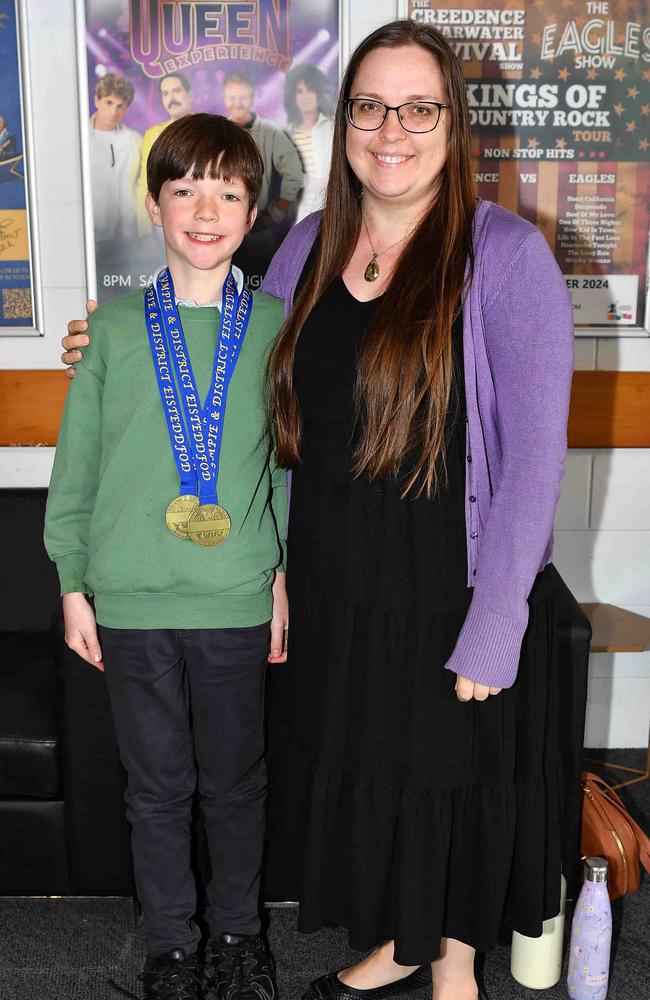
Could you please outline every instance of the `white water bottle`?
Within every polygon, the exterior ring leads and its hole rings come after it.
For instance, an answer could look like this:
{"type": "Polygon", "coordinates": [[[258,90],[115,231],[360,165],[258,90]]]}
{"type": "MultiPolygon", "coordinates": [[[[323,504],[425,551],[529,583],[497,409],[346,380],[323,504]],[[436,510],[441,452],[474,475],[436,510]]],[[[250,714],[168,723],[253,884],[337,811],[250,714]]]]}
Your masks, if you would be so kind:
{"type": "Polygon", "coordinates": [[[561,888],[560,911],[556,916],[543,921],[541,937],[529,937],[514,930],[512,937],[511,956],[511,973],[514,979],[525,987],[533,989],[547,989],[555,985],[560,980],[562,963],[564,917],[567,882],[561,874],[561,888]]]}

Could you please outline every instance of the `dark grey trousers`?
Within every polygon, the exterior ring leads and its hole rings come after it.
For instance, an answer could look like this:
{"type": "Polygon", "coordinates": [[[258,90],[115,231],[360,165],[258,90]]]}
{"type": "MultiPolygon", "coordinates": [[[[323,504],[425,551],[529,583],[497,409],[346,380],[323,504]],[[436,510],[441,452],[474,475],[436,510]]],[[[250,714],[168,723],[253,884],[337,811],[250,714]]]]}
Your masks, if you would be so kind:
{"type": "Polygon", "coordinates": [[[265,667],[269,644],[269,624],[248,628],[204,630],[118,630],[100,627],[100,640],[121,758],[128,775],[127,816],[132,827],[132,845],[136,886],[143,909],[147,950],[153,957],[178,947],[195,952],[200,934],[195,922],[196,890],[190,863],[192,797],[198,785],[205,822],[213,875],[209,885],[207,917],[212,937],[224,932],[249,935],[259,933],[259,886],[263,847],[266,774],[264,758],[263,701],[265,667]]]}

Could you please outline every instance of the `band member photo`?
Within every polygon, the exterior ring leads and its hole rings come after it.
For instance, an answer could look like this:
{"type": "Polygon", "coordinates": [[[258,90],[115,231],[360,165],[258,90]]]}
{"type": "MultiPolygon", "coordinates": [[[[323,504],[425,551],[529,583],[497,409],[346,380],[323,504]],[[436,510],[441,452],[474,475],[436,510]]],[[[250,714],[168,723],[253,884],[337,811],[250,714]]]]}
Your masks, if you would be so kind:
{"type": "Polygon", "coordinates": [[[193,109],[193,99],[191,83],[183,73],[177,72],[161,77],[159,84],[160,99],[164,110],[169,117],[166,121],[152,126],[145,131],[143,139],[141,161],[136,193],[139,235],[144,236],[151,235],[153,228],[145,207],[147,188],[146,168],[148,156],[155,141],[171,122],[191,113],[193,109]]]}
{"type": "Polygon", "coordinates": [[[142,138],[139,132],[123,124],[124,117],[134,98],[134,85],[124,77],[115,73],[108,73],[99,80],[96,86],[94,99],[95,109],[89,120],[89,139],[91,184],[95,241],[99,244],[135,235],[137,226],[136,205],[136,183],[140,166],[142,138]]]}
{"type": "Polygon", "coordinates": [[[330,165],[334,127],[331,84],[323,72],[317,67],[310,64],[297,64],[286,74],[284,92],[284,103],[291,138],[298,150],[304,171],[304,184],[298,199],[296,223],[311,213],[323,208],[330,165]]]}
{"type": "Polygon", "coordinates": [[[297,149],[285,131],[275,123],[258,115],[253,109],[255,94],[255,85],[251,77],[242,72],[232,72],[226,76],[223,85],[223,100],[229,120],[249,131],[261,155],[264,166],[262,185],[258,202],[258,218],[252,231],[237,254],[237,262],[250,280],[261,277],[265,272],[273,254],[286,232],[294,212],[296,200],[303,185],[303,170],[297,149]]]}

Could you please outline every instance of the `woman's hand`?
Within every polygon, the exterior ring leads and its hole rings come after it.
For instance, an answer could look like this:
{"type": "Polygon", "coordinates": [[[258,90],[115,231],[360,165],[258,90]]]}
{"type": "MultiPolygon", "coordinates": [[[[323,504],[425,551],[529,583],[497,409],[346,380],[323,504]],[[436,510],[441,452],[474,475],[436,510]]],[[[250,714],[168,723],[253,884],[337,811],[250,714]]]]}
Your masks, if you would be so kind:
{"type": "MultiPolygon", "coordinates": [[[[62,339],[62,345],[66,350],[61,356],[62,363],[71,366],[76,362],[82,361],[83,353],[80,348],[87,346],[91,340],[87,334],[88,325],[85,320],[73,320],[68,323],[68,335],[62,339]]],[[[97,307],[97,302],[89,299],[86,303],[86,309],[88,314],[92,313],[97,307]]],[[[67,367],[66,376],[71,379],[75,377],[75,367],[67,367]]]]}
{"type": "Polygon", "coordinates": [[[95,615],[92,607],[84,593],[78,592],[74,592],[63,595],[63,609],[65,628],[65,640],[68,647],[93,666],[102,671],[104,667],[101,650],[98,639],[95,615]]]}
{"type": "Polygon", "coordinates": [[[476,682],[460,675],[457,675],[455,689],[458,700],[465,702],[472,700],[485,701],[489,696],[498,694],[503,689],[496,687],[490,687],[476,682]]]}
{"type": "Polygon", "coordinates": [[[288,601],[286,587],[286,574],[277,570],[274,584],[272,589],[273,605],[271,628],[270,652],[268,658],[268,663],[284,663],[287,659],[288,613],[288,601]]]}

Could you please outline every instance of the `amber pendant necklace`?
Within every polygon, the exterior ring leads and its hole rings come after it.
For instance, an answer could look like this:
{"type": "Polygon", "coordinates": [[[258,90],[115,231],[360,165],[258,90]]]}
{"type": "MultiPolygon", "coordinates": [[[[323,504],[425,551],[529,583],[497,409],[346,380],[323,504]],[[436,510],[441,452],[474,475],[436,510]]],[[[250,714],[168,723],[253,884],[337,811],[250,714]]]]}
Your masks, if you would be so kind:
{"type": "Polygon", "coordinates": [[[371,282],[376,281],[380,274],[379,267],[377,263],[378,257],[384,254],[405,240],[406,236],[400,239],[381,251],[376,251],[372,242],[365,218],[362,211],[362,220],[373,254],[364,271],[364,277],[366,281],[371,282]]]}

